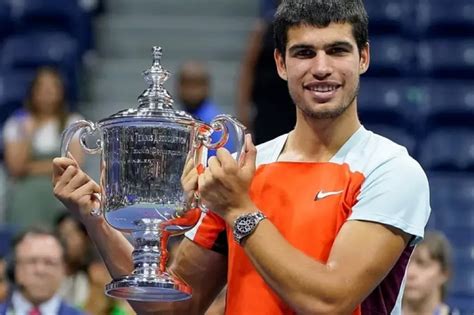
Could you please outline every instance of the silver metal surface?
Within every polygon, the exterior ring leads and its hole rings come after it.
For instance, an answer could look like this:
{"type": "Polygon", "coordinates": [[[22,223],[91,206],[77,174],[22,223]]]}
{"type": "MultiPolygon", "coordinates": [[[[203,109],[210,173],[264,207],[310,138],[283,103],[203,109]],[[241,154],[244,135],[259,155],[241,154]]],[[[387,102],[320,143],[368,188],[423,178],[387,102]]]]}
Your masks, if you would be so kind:
{"type": "Polygon", "coordinates": [[[93,214],[102,213],[109,224],[116,229],[125,232],[130,232],[133,237],[135,249],[132,256],[135,269],[132,274],[107,285],[106,291],[108,295],[131,300],[175,301],[190,298],[190,288],[165,272],[167,255],[166,244],[168,237],[185,232],[196,224],[200,216],[200,208],[206,210],[200,202],[198,192],[188,195],[195,196],[195,200],[187,200],[181,184],[181,176],[188,157],[194,160],[195,165],[207,163],[207,148],[215,149],[224,145],[228,138],[228,124],[235,129],[240,147],[237,159],[244,150],[244,135],[245,127],[232,117],[225,115],[217,115],[209,125],[182,111],[176,111],[172,108],[173,100],[163,86],[170,74],[161,65],[162,50],[158,47],[152,47],[153,62],[151,68],[143,72],[148,87],[138,98],[139,107],[121,111],[96,123],[85,120],[74,123],[63,133],[61,151],[62,156],[66,156],[70,142],[75,133],[79,131],[82,147],[89,153],[101,153],[100,199],[101,209],[93,209],[93,214]],[[223,131],[220,140],[211,144],[211,134],[215,131],[223,131]],[[94,134],[100,138],[91,148],[88,144],[87,137],[94,134]]]}

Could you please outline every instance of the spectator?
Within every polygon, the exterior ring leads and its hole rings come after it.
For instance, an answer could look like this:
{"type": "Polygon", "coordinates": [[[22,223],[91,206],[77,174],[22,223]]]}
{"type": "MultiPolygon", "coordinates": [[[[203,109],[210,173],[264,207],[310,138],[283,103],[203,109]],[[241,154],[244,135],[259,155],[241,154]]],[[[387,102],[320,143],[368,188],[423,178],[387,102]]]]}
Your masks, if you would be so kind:
{"type": "Polygon", "coordinates": [[[445,236],[439,232],[427,232],[424,239],[416,248],[407,269],[407,278],[405,292],[403,298],[403,314],[432,314],[441,315],[454,314],[449,306],[444,303],[447,293],[447,285],[452,272],[451,259],[451,247],[445,236]]]}
{"type": "Polygon", "coordinates": [[[80,310],[76,309],[61,299],[57,293],[61,283],[64,278],[65,264],[64,258],[65,252],[63,247],[58,237],[46,230],[38,228],[31,228],[26,230],[15,240],[13,245],[14,263],[14,288],[12,294],[5,303],[0,305],[0,314],[34,315],[70,315],[83,314],[80,310]]]}
{"type": "Polygon", "coordinates": [[[237,116],[253,133],[256,145],[262,143],[292,130],[295,125],[296,117],[293,102],[288,92],[287,83],[280,78],[276,70],[274,60],[273,17],[280,0],[260,0],[260,15],[249,38],[247,49],[242,61],[240,78],[238,83],[237,116]]]}
{"type": "MultiPolygon", "coordinates": [[[[190,61],[183,63],[178,74],[177,91],[178,99],[184,110],[205,122],[208,123],[216,116],[222,113],[222,111],[219,106],[210,100],[210,76],[206,66],[202,63],[195,61],[190,61]]],[[[235,148],[233,142],[232,136],[231,135],[225,147],[232,152],[235,148]]],[[[212,136],[213,143],[219,140],[221,133],[219,132],[212,136]]],[[[209,152],[209,156],[215,155],[215,152],[209,152]]]]}
{"type": "MultiPolygon", "coordinates": [[[[25,105],[25,110],[16,113],[8,119],[4,127],[5,157],[5,164],[11,180],[7,197],[6,223],[16,224],[20,228],[36,224],[42,224],[51,227],[61,206],[54,197],[50,188],[50,180],[52,173],[52,157],[58,155],[60,144],[60,136],[63,129],[74,121],[82,118],[77,114],[69,113],[65,103],[65,89],[59,73],[53,68],[45,67],[39,69],[35,78],[32,83],[25,105]]],[[[82,161],[83,155],[78,141],[76,141],[69,147],[78,161],[82,161]]]]}
{"type": "Polygon", "coordinates": [[[0,257],[0,303],[3,303],[6,299],[8,295],[9,287],[7,273],[7,263],[4,257],[0,257]]]}
{"type": "Polygon", "coordinates": [[[64,241],[66,248],[66,253],[65,257],[66,263],[66,277],[63,282],[60,289],[60,294],[65,300],[74,305],[79,306],[84,305],[89,294],[89,284],[87,272],[87,265],[90,258],[92,247],[84,225],[77,220],[69,213],[63,213],[57,218],[56,225],[56,231],[60,238],[64,241]]]}

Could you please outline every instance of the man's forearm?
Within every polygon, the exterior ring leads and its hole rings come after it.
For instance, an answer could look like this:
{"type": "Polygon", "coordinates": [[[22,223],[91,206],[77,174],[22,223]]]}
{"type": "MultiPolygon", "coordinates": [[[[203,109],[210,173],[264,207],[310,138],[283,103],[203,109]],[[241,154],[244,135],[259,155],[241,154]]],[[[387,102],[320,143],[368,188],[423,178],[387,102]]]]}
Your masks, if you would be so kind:
{"type": "Polygon", "coordinates": [[[243,248],[257,270],[271,288],[289,305],[298,312],[305,313],[312,313],[316,311],[320,313],[329,313],[334,310],[334,306],[345,289],[340,286],[335,274],[329,267],[307,256],[287,242],[272,223],[265,219],[259,225],[255,232],[244,241],[243,248]]]}
{"type": "Polygon", "coordinates": [[[86,227],[88,234],[96,245],[112,278],[116,279],[132,272],[133,268],[132,255],[133,247],[121,232],[111,227],[102,216],[100,217],[94,217],[90,217],[82,220],[86,227]]]}

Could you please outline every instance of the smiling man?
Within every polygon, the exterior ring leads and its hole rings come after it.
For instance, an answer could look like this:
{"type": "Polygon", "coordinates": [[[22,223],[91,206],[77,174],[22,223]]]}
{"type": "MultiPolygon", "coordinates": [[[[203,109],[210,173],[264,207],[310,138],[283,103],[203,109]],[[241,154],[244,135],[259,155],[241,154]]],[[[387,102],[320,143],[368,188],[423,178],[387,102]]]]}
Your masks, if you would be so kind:
{"type": "MultiPolygon", "coordinates": [[[[255,148],[249,136],[244,160],[239,165],[225,149],[220,149],[202,174],[188,166],[183,177],[184,190],[199,189],[203,201],[212,211],[202,215],[200,222],[181,244],[171,270],[194,288],[192,301],[173,305],[136,303],[134,307],[141,314],[167,310],[179,314],[202,314],[227,281],[226,314],[400,314],[406,266],[416,243],[421,239],[430,212],[428,181],[420,165],[409,156],[405,148],[367,130],[360,124],[357,113],[357,96],[360,75],[368,70],[370,58],[367,29],[368,19],[361,0],[288,0],[281,3],[275,17],[275,62],[280,77],[287,81],[290,94],[295,104],[297,120],[294,130],[255,148]]],[[[99,189],[69,158],[55,159],[54,193],[72,210],[80,213],[108,264],[113,277],[130,272],[130,246],[101,219],[91,219],[88,215],[93,205],[91,194],[99,189]]]]}

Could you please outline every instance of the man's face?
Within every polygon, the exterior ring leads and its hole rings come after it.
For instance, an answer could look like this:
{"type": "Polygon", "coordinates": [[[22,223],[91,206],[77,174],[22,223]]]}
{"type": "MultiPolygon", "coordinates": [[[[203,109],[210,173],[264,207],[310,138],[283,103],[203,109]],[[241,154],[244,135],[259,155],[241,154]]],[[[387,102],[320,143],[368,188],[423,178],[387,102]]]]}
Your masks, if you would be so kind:
{"type": "Polygon", "coordinates": [[[25,297],[33,303],[41,303],[47,301],[57,292],[64,277],[64,260],[62,247],[54,237],[47,235],[28,235],[16,246],[15,253],[16,257],[15,276],[16,281],[25,297]]]}
{"type": "Polygon", "coordinates": [[[370,58],[368,45],[359,53],[356,42],[352,33],[352,26],[348,23],[330,23],[327,27],[321,28],[305,25],[291,27],[288,31],[288,39],[285,60],[279,52],[275,50],[275,58],[278,72],[281,78],[288,81],[288,86],[290,94],[297,107],[305,116],[318,119],[335,118],[342,114],[348,107],[355,103],[359,84],[359,76],[367,70],[370,58]]]}
{"type": "Polygon", "coordinates": [[[415,250],[408,266],[406,286],[405,289],[404,298],[415,302],[418,301],[423,301],[434,294],[438,294],[443,284],[448,281],[448,276],[447,272],[443,271],[440,263],[431,257],[428,250],[425,246],[421,245],[415,249],[415,250]]]}

